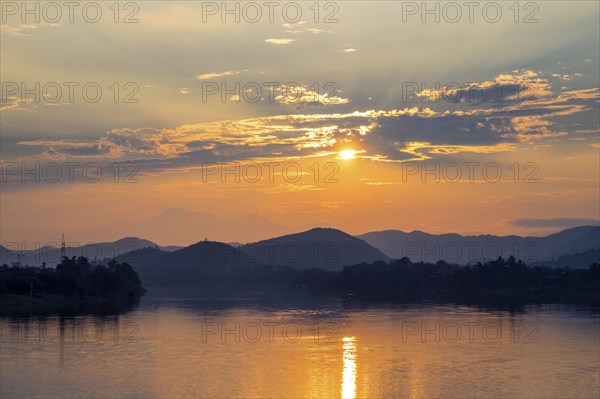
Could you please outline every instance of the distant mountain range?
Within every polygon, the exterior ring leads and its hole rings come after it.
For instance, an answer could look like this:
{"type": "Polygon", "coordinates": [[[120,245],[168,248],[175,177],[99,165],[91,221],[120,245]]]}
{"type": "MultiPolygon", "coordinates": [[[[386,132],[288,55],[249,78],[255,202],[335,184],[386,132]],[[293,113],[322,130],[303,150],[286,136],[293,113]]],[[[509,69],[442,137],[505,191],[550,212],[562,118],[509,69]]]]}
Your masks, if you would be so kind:
{"type": "Polygon", "coordinates": [[[250,274],[263,268],[282,267],[289,267],[297,269],[304,269],[315,267],[331,271],[339,271],[345,266],[363,262],[386,261],[391,260],[385,254],[361,240],[336,229],[317,228],[301,233],[279,237],[236,247],[223,243],[208,241],[202,241],[192,245],[169,253],[156,247],[144,248],[129,252],[117,257],[117,261],[131,263],[144,281],[157,282],[187,282],[207,279],[217,273],[224,273],[245,271],[250,274]]]}
{"type": "MultiPolygon", "coordinates": [[[[162,247],[149,240],[133,237],[128,237],[115,241],[71,247],[67,247],[67,256],[86,256],[91,260],[101,261],[114,258],[131,263],[142,276],[167,277],[176,273],[180,278],[195,275],[201,270],[208,272],[216,270],[226,271],[267,266],[284,266],[300,269],[315,267],[330,271],[337,271],[349,265],[407,257],[414,261],[436,262],[440,260],[464,265],[512,255],[530,265],[585,267],[594,262],[600,262],[600,226],[583,226],[569,229],[544,237],[496,236],[491,235],[465,236],[457,234],[430,234],[418,231],[408,233],[396,230],[367,233],[356,237],[334,228],[317,228],[294,234],[281,236],[247,244],[218,242],[205,240],[186,247],[170,246],[162,247]]],[[[0,246],[0,264],[11,264],[19,262],[19,254],[24,255],[20,260],[21,264],[38,265],[45,261],[49,267],[59,262],[60,248],[48,247],[26,251],[0,246]]]]}
{"type": "MultiPolygon", "coordinates": [[[[158,248],[167,252],[174,251],[183,247],[167,246],[161,247],[151,241],[135,237],[126,237],[113,242],[91,243],[83,245],[75,245],[66,243],[66,255],[70,257],[75,256],[84,256],[92,261],[115,257],[138,249],[147,248],[158,248]]],[[[21,262],[21,264],[36,265],[41,265],[44,261],[48,266],[57,264],[60,260],[60,255],[61,249],[53,246],[45,246],[28,250],[17,250],[16,244],[10,244],[4,243],[5,246],[0,246],[0,263],[5,264],[11,264],[21,262]]]]}
{"type": "Polygon", "coordinates": [[[466,265],[488,260],[495,259],[499,256],[506,258],[512,255],[528,264],[533,264],[548,261],[554,261],[567,256],[573,262],[572,267],[581,267],[588,266],[590,255],[583,257],[575,255],[591,250],[597,254],[600,247],[600,226],[582,226],[564,230],[555,234],[543,237],[499,236],[490,235],[464,236],[457,234],[431,234],[419,231],[415,231],[408,233],[397,230],[390,230],[363,234],[357,236],[392,258],[408,257],[413,261],[435,262],[439,260],[466,265]]]}

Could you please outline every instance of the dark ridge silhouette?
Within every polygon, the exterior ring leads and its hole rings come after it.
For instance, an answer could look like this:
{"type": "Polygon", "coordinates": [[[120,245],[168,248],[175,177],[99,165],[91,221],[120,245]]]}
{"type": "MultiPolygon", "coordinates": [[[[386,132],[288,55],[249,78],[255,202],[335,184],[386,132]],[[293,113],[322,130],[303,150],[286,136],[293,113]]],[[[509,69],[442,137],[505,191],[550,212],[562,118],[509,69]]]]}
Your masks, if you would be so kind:
{"type": "Polygon", "coordinates": [[[251,279],[266,273],[288,273],[287,268],[303,269],[318,267],[328,270],[341,270],[343,266],[350,265],[359,262],[372,262],[378,260],[389,261],[388,257],[363,241],[341,231],[333,229],[313,229],[306,232],[280,237],[236,247],[223,243],[211,241],[202,241],[187,247],[171,252],[167,252],[157,248],[145,248],[129,252],[118,257],[118,260],[132,264],[144,281],[182,282],[203,281],[214,279],[224,279],[228,274],[231,278],[240,279],[242,274],[251,279]]]}
{"type": "MultiPolygon", "coordinates": [[[[545,237],[497,236],[491,235],[463,236],[455,233],[437,235],[416,231],[408,233],[397,230],[391,230],[367,233],[357,236],[377,248],[392,258],[398,258],[407,257],[414,261],[433,262],[441,259],[447,262],[464,265],[487,261],[495,259],[499,256],[506,257],[513,256],[524,261],[529,264],[551,261],[563,256],[572,255],[600,249],[600,226],[582,226],[571,228],[545,237]]],[[[591,262],[583,257],[579,263],[577,258],[573,258],[570,267],[587,267],[591,262]]],[[[600,262],[597,257],[594,261],[600,262]]]]}
{"type": "MultiPolygon", "coordinates": [[[[156,247],[168,251],[180,249],[182,247],[171,246],[161,247],[154,242],[136,237],[125,237],[112,242],[88,243],[81,245],[75,245],[67,243],[67,256],[72,257],[77,257],[81,256],[85,257],[91,261],[109,259],[139,249],[156,247]]],[[[62,248],[54,246],[44,246],[40,248],[27,250],[17,250],[13,248],[0,247],[0,263],[12,264],[19,262],[19,255],[23,256],[25,260],[21,260],[21,264],[32,265],[38,265],[44,262],[49,266],[55,266],[60,262],[61,258],[60,253],[62,248]]]]}
{"type": "Polygon", "coordinates": [[[329,228],[315,228],[304,232],[273,238],[245,245],[239,248],[250,258],[259,263],[281,266],[289,266],[299,269],[304,269],[316,267],[331,271],[340,270],[345,266],[360,262],[389,261],[389,257],[366,242],[337,229],[329,228]]]}
{"type": "Polygon", "coordinates": [[[222,278],[226,275],[238,272],[242,269],[255,267],[261,265],[246,257],[242,251],[227,244],[210,241],[202,241],[187,247],[171,252],[167,252],[157,248],[146,248],[133,251],[120,256],[118,260],[132,264],[139,273],[142,279],[154,282],[183,282],[188,283],[202,281],[215,278],[216,275],[222,278]]]}
{"type": "MultiPolygon", "coordinates": [[[[600,250],[600,226],[579,226],[544,237],[498,236],[491,235],[465,236],[453,233],[436,235],[418,231],[407,233],[397,230],[373,232],[354,237],[339,230],[328,228],[316,228],[304,232],[282,236],[244,245],[236,242],[224,243],[245,253],[239,256],[254,264],[286,265],[298,268],[317,267],[329,270],[340,270],[343,266],[355,263],[406,257],[414,261],[433,262],[440,260],[463,265],[489,261],[500,256],[506,257],[513,256],[531,265],[540,264],[575,267],[585,267],[599,258],[592,259],[589,250],[600,250]]],[[[135,237],[126,237],[113,242],[96,243],[79,246],[67,246],[67,256],[84,256],[93,261],[105,263],[114,257],[145,248],[157,248],[166,252],[174,252],[185,248],[177,246],[160,246],[151,241],[135,237]]],[[[55,266],[60,260],[60,248],[51,246],[30,250],[18,250],[5,242],[0,248],[0,263],[28,265],[38,266],[45,262],[49,266],[55,266]]],[[[230,252],[227,246],[222,252],[230,252]]]]}
{"type": "Polygon", "coordinates": [[[589,265],[595,263],[600,263],[600,250],[596,249],[597,250],[591,249],[590,250],[580,253],[569,255],[561,256],[557,259],[543,262],[532,263],[531,266],[544,266],[558,268],[565,268],[569,267],[574,268],[580,268],[585,265],[589,265]]]}

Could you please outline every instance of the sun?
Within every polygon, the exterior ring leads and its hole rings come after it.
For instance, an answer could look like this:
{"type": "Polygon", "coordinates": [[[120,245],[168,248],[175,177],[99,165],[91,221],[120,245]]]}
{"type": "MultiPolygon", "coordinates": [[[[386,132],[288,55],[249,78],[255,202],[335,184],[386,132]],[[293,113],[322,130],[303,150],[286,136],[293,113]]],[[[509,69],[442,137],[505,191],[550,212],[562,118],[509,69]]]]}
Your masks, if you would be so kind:
{"type": "Polygon", "coordinates": [[[340,150],[339,154],[342,159],[352,159],[355,157],[356,151],[351,149],[340,150]]]}

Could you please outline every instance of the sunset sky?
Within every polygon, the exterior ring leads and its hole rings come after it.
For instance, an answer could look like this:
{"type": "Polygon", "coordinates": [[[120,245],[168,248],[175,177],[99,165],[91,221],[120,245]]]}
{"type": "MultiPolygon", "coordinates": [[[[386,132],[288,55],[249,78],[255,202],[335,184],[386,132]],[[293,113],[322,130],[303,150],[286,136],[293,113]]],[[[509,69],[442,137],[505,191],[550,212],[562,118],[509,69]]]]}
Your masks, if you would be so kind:
{"type": "Polygon", "coordinates": [[[248,21],[254,10],[236,20],[206,7],[207,2],[138,2],[120,9],[117,24],[109,3],[102,2],[102,18],[96,23],[87,22],[76,9],[73,23],[65,15],[57,22],[26,20],[3,7],[0,60],[2,85],[0,155],[2,164],[1,241],[46,242],[59,240],[63,231],[73,241],[104,241],[132,234],[164,244],[187,244],[206,238],[227,241],[249,241],[265,238],[271,232],[260,227],[270,222],[289,232],[317,226],[333,226],[352,234],[388,229],[408,231],[540,235],[583,224],[595,224],[600,218],[600,33],[598,29],[599,2],[537,2],[537,8],[520,7],[518,15],[504,2],[497,22],[477,8],[470,23],[465,12],[457,23],[449,21],[452,10],[440,17],[422,15],[401,2],[320,2],[318,17],[312,2],[298,2],[302,15],[295,23],[277,7],[270,22],[264,7],[259,22],[248,21]],[[227,234],[202,227],[171,233],[174,208],[185,215],[203,213],[234,226],[227,234]],[[131,221],[151,228],[133,232],[124,227],[131,221]],[[83,86],[90,100],[98,86],[103,92],[97,102],[85,101],[83,86]],[[66,163],[77,162],[70,182],[66,163]],[[102,164],[102,177],[94,181],[96,166],[102,164]],[[115,176],[114,162],[121,162],[121,172],[115,176]],[[55,179],[58,164],[63,176],[55,179]],[[143,223],[162,217],[161,223],[143,223]]]}

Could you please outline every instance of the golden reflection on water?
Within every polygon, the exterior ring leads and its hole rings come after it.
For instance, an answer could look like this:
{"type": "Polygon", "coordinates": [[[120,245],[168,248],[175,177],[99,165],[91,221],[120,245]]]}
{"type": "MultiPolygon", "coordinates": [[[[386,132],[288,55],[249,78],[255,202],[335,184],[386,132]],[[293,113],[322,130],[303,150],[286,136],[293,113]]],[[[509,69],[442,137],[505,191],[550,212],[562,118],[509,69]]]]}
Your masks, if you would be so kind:
{"type": "Polygon", "coordinates": [[[564,308],[535,309],[518,314],[440,308],[347,310],[343,318],[330,318],[340,326],[332,340],[315,339],[315,318],[244,308],[218,310],[189,310],[166,305],[158,310],[142,309],[113,320],[99,317],[10,319],[0,317],[0,398],[46,397],[137,397],[150,399],[204,397],[245,398],[256,397],[299,398],[334,398],[401,397],[415,399],[435,397],[457,397],[488,398],[492,391],[496,397],[598,397],[599,381],[598,315],[564,308]],[[263,338],[256,343],[241,332],[223,337],[220,332],[203,339],[203,330],[209,323],[230,328],[256,323],[261,326],[275,322],[282,323],[270,333],[263,329],[263,338]],[[454,343],[444,338],[443,325],[469,322],[473,332],[464,327],[462,340],[454,343]],[[517,343],[511,326],[538,325],[538,342],[524,342],[525,335],[532,331],[523,329],[517,343]],[[498,342],[492,342],[483,335],[483,326],[492,323],[501,326],[503,334],[498,342]],[[283,328],[296,323],[305,333],[301,340],[292,342],[283,335],[283,328]],[[422,332],[408,336],[399,334],[407,322],[419,326],[422,332]],[[422,331],[439,323],[439,340],[432,334],[423,339],[422,331]],[[137,326],[134,335],[129,327],[131,322],[137,326]],[[100,339],[96,339],[95,331],[102,331],[100,339]]]}
{"type": "Polygon", "coordinates": [[[343,337],[343,365],[342,378],[341,395],[343,399],[354,399],[356,396],[356,379],[357,375],[356,354],[356,341],[355,337],[343,337]]]}

